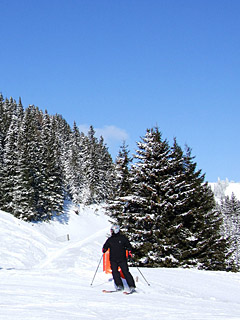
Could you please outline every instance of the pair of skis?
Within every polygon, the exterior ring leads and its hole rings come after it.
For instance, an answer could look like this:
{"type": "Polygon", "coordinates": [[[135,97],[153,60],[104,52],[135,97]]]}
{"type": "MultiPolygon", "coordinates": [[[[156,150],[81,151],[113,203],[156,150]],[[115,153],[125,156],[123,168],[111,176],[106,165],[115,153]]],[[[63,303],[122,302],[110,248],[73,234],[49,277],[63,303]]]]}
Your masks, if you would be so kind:
{"type": "Polygon", "coordinates": [[[130,292],[117,290],[102,290],[103,293],[110,293],[121,292],[126,295],[130,295],[131,294],[136,293],[136,290],[131,290],[130,292]]]}

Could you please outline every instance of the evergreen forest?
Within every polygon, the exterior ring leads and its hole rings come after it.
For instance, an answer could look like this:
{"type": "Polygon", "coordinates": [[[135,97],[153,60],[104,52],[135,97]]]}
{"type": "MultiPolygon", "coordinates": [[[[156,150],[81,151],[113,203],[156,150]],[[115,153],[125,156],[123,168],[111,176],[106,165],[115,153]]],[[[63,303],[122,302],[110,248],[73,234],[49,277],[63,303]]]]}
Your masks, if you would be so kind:
{"type": "Polygon", "coordinates": [[[128,236],[133,246],[135,265],[153,267],[191,267],[210,270],[238,270],[240,262],[238,244],[238,239],[240,204],[234,197],[223,199],[221,205],[216,204],[213,193],[196,163],[189,147],[182,149],[175,138],[172,145],[163,137],[158,127],[147,129],[145,134],[138,143],[136,152],[132,157],[124,141],[114,162],[102,137],[96,138],[94,129],[91,125],[87,134],[80,132],[75,122],[72,128],[59,114],[51,115],[32,105],[24,109],[20,98],[18,104],[13,98],[7,99],[0,95],[0,209],[26,221],[40,221],[51,220],[52,216],[62,214],[65,199],[78,204],[93,204],[104,203],[110,220],[120,225],[122,232],[128,236]]]}

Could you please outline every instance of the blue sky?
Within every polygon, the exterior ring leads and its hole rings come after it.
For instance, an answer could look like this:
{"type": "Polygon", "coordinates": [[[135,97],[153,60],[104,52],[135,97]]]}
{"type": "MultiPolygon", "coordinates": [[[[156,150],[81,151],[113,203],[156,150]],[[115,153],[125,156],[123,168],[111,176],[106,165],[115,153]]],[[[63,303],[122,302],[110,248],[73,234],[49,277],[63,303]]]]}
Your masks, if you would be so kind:
{"type": "Polygon", "coordinates": [[[1,41],[0,60],[0,90],[4,97],[12,97],[17,100],[20,96],[25,107],[32,103],[43,110],[47,109],[50,114],[60,113],[71,126],[74,120],[84,130],[92,124],[98,133],[103,135],[114,158],[124,138],[132,153],[136,152],[136,143],[145,133],[147,128],[158,126],[164,138],[168,139],[171,145],[174,136],[182,147],[187,143],[191,148],[199,167],[206,176],[206,181],[215,182],[219,178],[240,182],[239,160],[240,156],[239,140],[240,98],[240,1],[236,0],[34,0],[0,0],[0,37],[1,41]]]}

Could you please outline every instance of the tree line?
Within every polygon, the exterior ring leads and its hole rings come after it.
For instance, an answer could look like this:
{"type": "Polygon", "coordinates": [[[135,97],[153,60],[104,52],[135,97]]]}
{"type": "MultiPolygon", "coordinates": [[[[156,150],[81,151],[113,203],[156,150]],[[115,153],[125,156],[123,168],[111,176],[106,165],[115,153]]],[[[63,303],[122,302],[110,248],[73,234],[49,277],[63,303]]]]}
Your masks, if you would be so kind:
{"type": "Polygon", "coordinates": [[[87,135],[80,133],[75,122],[72,129],[61,115],[49,115],[47,111],[43,112],[37,107],[31,105],[24,110],[21,101],[17,103],[12,98],[8,100],[0,96],[0,178],[1,182],[0,199],[0,208],[11,213],[16,217],[29,221],[39,221],[51,219],[52,214],[62,214],[64,199],[70,199],[76,203],[82,202],[87,204],[105,201],[111,193],[114,174],[114,167],[112,159],[102,137],[97,139],[92,125],[87,135]]]}
{"type": "Polygon", "coordinates": [[[172,145],[164,138],[157,127],[146,130],[146,134],[138,143],[136,153],[131,157],[127,146],[124,141],[114,162],[102,137],[96,139],[94,129],[91,125],[87,134],[80,132],[75,122],[72,127],[59,115],[50,115],[32,104],[24,110],[20,98],[18,103],[12,99],[4,99],[0,94],[0,209],[8,212],[21,219],[28,221],[41,221],[50,219],[54,213],[60,215],[63,211],[64,200],[69,199],[77,204],[106,203],[106,210],[110,220],[118,223],[133,243],[135,255],[135,263],[140,266],[161,267],[193,267],[201,269],[216,270],[236,269],[238,264],[233,257],[235,250],[232,244],[232,238],[226,226],[222,209],[216,205],[213,192],[205,181],[205,177],[197,167],[189,147],[182,149],[175,138],[172,145]]]}

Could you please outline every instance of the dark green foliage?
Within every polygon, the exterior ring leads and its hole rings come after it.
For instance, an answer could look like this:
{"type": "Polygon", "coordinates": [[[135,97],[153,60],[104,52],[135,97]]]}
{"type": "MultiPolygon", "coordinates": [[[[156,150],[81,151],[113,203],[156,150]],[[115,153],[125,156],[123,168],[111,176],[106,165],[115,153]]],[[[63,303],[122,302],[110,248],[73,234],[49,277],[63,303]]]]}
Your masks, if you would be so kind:
{"type": "Polygon", "coordinates": [[[50,218],[53,212],[58,214],[62,212],[64,198],[63,179],[62,169],[60,165],[60,149],[56,133],[57,133],[56,119],[54,117],[50,117],[46,112],[43,118],[41,134],[40,139],[41,143],[39,151],[39,154],[42,160],[39,164],[38,169],[39,172],[38,177],[38,181],[37,206],[37,210],[41,217],[48,219],[50,218]]]}
{"type": "Polygon", "coordinates": [[[102,137],[98,140],[95,136],[95,130],[91,126],[87,137],[80,133],[75,122],[72,130],[65,120],[59,115],[52,116],[45,112],[45,114],[32,104],[24,111],[20,99],[18,106],[13,99],[4,99],[0,94],[0,180],[1,184],[0,197],[0,208],[11,213],[17,217],[28,221],[37,220],[50,220],[53,214],[62,214],[64,199],[71,199],[76,203],[98,203],[107,199],[113,191],[113,182],[115,178],[115,174],[113,162],[102,137]]]}
{"type": "MultiPolygon", "coordinates": [[[[3,97],[1,93],[0,95],[0,182],[4,181],[3,180],[3,165],[4,147],[4,126],[3,117],[4,113],[3,104],[3,97]]],[[[2,187],[0,189],[0,209],[3,205],[3,199],[4,191],[2,187]]]]}
{"type": "Polygon", "coordinates": [[[80,203],[83,201],[82,197],[82,193],[84,188],[85,182],[83,171],[83,165],[84,159],[83,155],[84,149],[84,135],[81,134],[75,122],[74,121],[73,130],[70,135],[69,141],[70,141],[68,150],[65,162],[65,180],[67,183],[67,188],[69,195],[74,203],[80,203]]]}
{"type": "Polygon", "coordinates": [[[117,219],[118,219],[119,214],[122,210],[122,208],[125,204],[124,199],[130,192],[131,188],[130,174],[129,170],[129,166],[132,160],[129,156],[129,151],[126,146],[124,141],[123,144],[120,148],[119,153],[116,159],[115,172],[116,170],[115,180],[113,184],[113,197],[109,198],[107,206],[109,215],[111,216],[113,221],[117,219]]]}
{"type": "Polygon", "coordinates": [[[98,140],[95,136],[95,131],[91,125],[89,130],[88,135],[84,141],[85,150],[84,155],[84,161],[83,168],[85,180],[86,182],[85,187],[84,202],[88,204],[95,203],[99,203],[106,200],[110,196],[112,192],[114,176],[115,174],[112,159],[110,155],[102,137],[98,140]]]}
{"type": "Polygon", "coordinates": [[[49,219],[54,211],[58,212],[62,210],[62,206],[58,204],[63,202],[62,182],[53,178],[59,176],[60,172],[58,162],[53,156],[57,150],[55,144],[57,140],[54,135],[55,129],[51,128],[52,132],[48,136],[43,134],[45,129],[43,124],[44,120],[42,112],[33,106],[29,106],[24,112],[20,103],[16,108],[14,103],[10,111],[8,102],[8,109],[5,109],[5,113],[11,113],[12,119],[4,140],[4,153],[3,160],[4,168],[2,171],[2,186],[3,194],[1,198],[1,208],[13,214],[17,217],[28,221],[49,219]],[[46,148],[50,152],[43,152],[46,148]],[[60,187],[61,191],[57,191],[60,187]],[[49,199],[48,203],[45,199],[49,199]]]}
{"type": "Polygon", "coordinates": [[[128,150],[128,146],[126,145],[124,141],[121,147],[118,155],[116,159],[116,190],[115,192],[117,197],[126,196],[129,192],[131,188],[131,184],[130,177],[129,167],[132,161],[132,159],[129,155],[130,151],[128,150]]]}
{"type": "Polygon", "coordinates": [[[2,208],[7,211],[12,211],[13,202],[14,190],[15,181],[17,177],[18,161],[18,144],[20,125],[22,120],[23,114],[23,109],[21,105],[14,107],[17,105],[13,104],[14,112],[12,116],[12,120],[8,129],[6,136],[4,140],[4,150],[3,161],[1,185],[2,189],[4,192],[2,196],[2,208]]]}
{"type": "Polygon", "coordinates": [[[4,101],[1,95],[0,97],[0,179],[1,183],[0,200],[0,207],[6,210],[10,209],[12,204],[13,196],[13,190],[16,173],[17,165],[17,150],[18,134],[20,126],[21,121],[23,116],[23,108],[20,100],[17,106],[16,102],[12,99],[4,101]]]}
{"type": "Polygon", "coordinates": [[[136,162],[131,169],[131,191],[128,195],[118,198],[118,206],[115,206],[115,211],[110,208],[110,216],[120,224],[123,231],[127,233],[135,248],[135,258],[139,265],[145,265],[155,267],[176,267],[180,266],[187,267],[193,266],[204,269],[225,270],[225,264],[226,244],[220,233],[221,219],[219,213],[213,210],[215,206],[213,194],[208,186],[204,181],[204,175],[201,175],[201,171],[197,171],[189,148],[187,148],[185,155],[175,139],[173,147],[170,147],[168,142],[162,139],[161,132],[156,128],[147,131],[146,135],[138,145],[138,149],[135,156],[136,162]]]}

